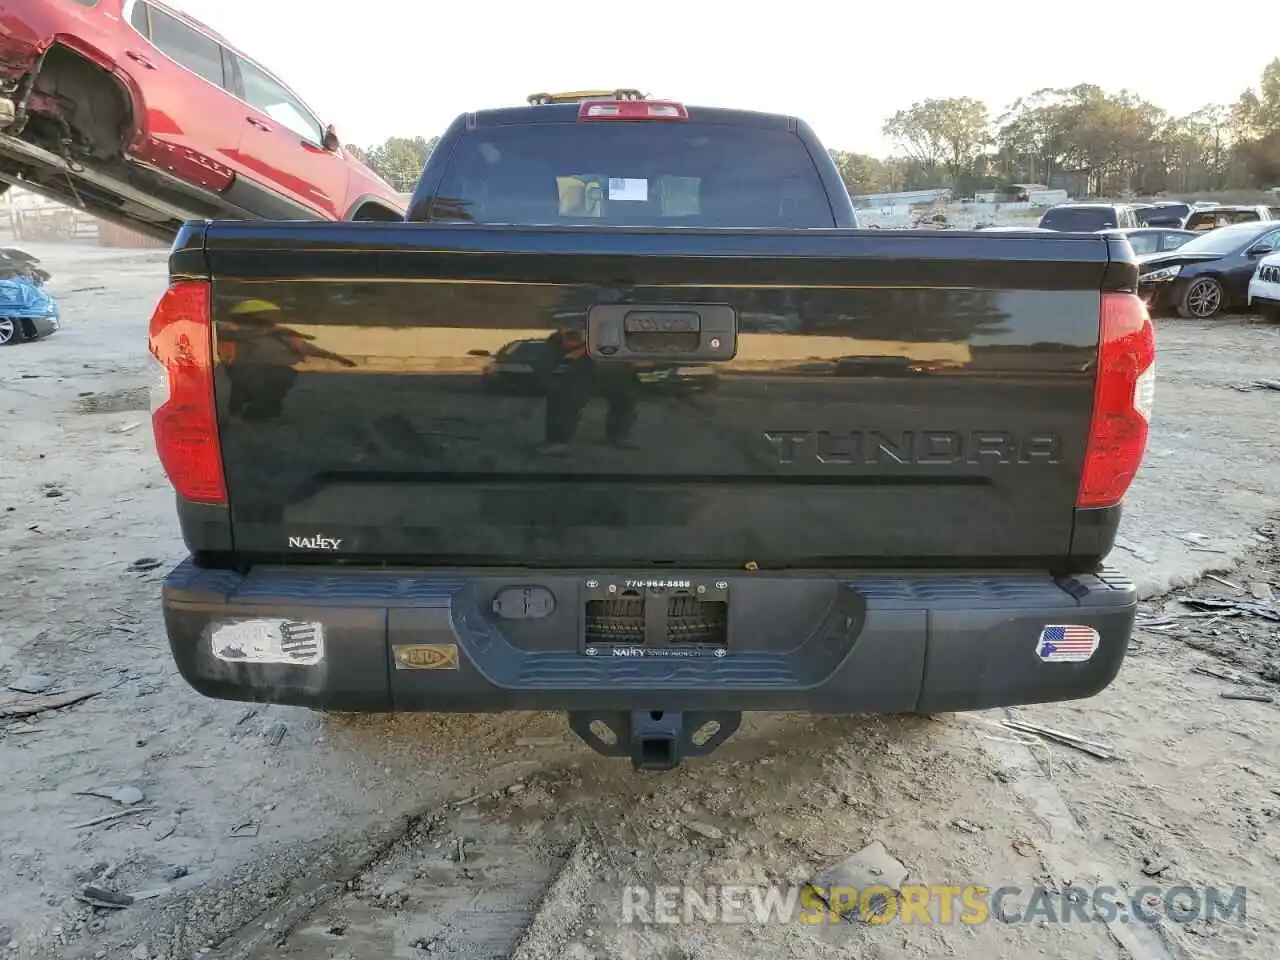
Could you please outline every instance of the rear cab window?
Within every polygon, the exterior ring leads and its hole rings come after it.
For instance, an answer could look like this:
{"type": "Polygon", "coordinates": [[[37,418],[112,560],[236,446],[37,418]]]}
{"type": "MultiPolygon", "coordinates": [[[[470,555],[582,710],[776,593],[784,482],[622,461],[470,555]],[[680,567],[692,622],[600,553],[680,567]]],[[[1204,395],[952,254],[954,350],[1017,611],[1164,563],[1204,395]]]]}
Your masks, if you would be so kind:
{"type": "Polygon", "coordinates": [[[457,220],[480,223],[645,226],[814,228],[836,225],[821,177],[803,141],[791,132],[726,124],[682,122],[563,122],[511,124],[468,130],[454,148],[428,215],[431,220],[457,220]]]}
{"type": "Polygon", "coordinates": [[[1095,207],[1060,207],[1051,209],[1044,214],[1039,224],[1043,228],[1066,232],[1092,232],[1119,226],[1115,208],[1095,207]]]}

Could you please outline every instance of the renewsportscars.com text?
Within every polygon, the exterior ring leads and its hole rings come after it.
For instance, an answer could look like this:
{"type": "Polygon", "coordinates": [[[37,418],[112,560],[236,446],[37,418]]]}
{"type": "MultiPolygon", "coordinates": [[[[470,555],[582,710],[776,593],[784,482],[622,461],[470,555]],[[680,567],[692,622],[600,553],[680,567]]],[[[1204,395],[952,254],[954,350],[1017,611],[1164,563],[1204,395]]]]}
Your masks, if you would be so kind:
{"type": "Polygon", "coordinates": [[[1130,894],[1109,886],[1064,888],[970,885],[916,885],[894,890],[888,887],[742,886],[727,885],[704,887],[672,886],[626,886],[621,889],[621,921],[626,924],[673,924],[699,922],[768,924],[773,923],[837,923],[856,915],[871,923],[946,924],[978,925],[993,920],[1004,923],[1154,923],[1163,918],[1184,924],[1203,919],[1244,921],[1247,916],[1247,890],[1240,886],[1227,891],[1212,887],[1141,887],[1130,894]]]}

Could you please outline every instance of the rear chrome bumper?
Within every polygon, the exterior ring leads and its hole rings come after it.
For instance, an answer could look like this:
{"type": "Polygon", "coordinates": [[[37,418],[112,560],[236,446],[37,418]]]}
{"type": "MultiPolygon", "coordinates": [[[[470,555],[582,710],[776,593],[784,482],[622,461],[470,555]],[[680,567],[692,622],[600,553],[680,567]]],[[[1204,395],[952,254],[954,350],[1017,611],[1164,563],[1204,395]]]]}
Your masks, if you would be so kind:
{"type": "Polygon", "coordinates": [[[1085,698],[1105,688],[1118,672],[1130,639],[1137,602],[1135,585],[1111,570],[1056,579],[1047,574],[970,572],[828,573],[818,576],[697,572],[724,585],[730,605],[727,645],[671,654],[646,653],[644,640],[630,648],[583,646],[581,590],[598,579],[578,571],[403,571],[257,567],[247,574],[198,568],[190,559],[169,574],[163,590],[164,615],[173,656],[183,677],[199,692],[214,698],[304,705],[347,711],[661,710],[676,711],[938,712],[1085,698]],[[541,587],[552,598],[551,611],[534,619],[502,619],[494,613],[495,595],[510,588],[541,587]],[[1056,624],[1096,631],[1096,650],[1074,661],[1044,651],[1041,633],[1056,624]],[[251,650],[245,639],[278,628],[285,632],[251,650]]]}

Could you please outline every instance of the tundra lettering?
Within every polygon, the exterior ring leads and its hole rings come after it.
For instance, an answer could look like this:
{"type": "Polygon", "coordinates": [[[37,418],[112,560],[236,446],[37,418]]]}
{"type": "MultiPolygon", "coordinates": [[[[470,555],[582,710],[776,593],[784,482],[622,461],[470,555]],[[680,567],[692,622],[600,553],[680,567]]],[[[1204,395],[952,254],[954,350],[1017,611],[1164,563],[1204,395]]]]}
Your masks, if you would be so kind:
{"type": "Polygon", "coordinates": [[[1048,431],[1019,437],[1006,431],[990,430],[961,432],[940,430],[885,432],[871,430],[825,431],[768,431],[763,435],[775,450],[778,464],[795,463],[798,456],[831,465],[927,465],[1040,463],[1055,465],[1061,462],[1062,438],[1048,431]]]}

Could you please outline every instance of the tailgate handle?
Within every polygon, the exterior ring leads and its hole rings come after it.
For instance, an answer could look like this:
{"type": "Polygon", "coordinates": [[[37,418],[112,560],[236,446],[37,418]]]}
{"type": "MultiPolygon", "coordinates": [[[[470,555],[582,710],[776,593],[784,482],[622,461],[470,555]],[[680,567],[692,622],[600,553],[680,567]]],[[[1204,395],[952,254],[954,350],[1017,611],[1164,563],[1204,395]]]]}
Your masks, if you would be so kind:
{"type": "Polygon", "coordinates": [[[731,360],[737,353],[737,315],[733,307],[725,304],[599,304],[589,309],[587,317],[587,350],[592,357],[604,361],[653,360],[708,362],[731,360]]]}

